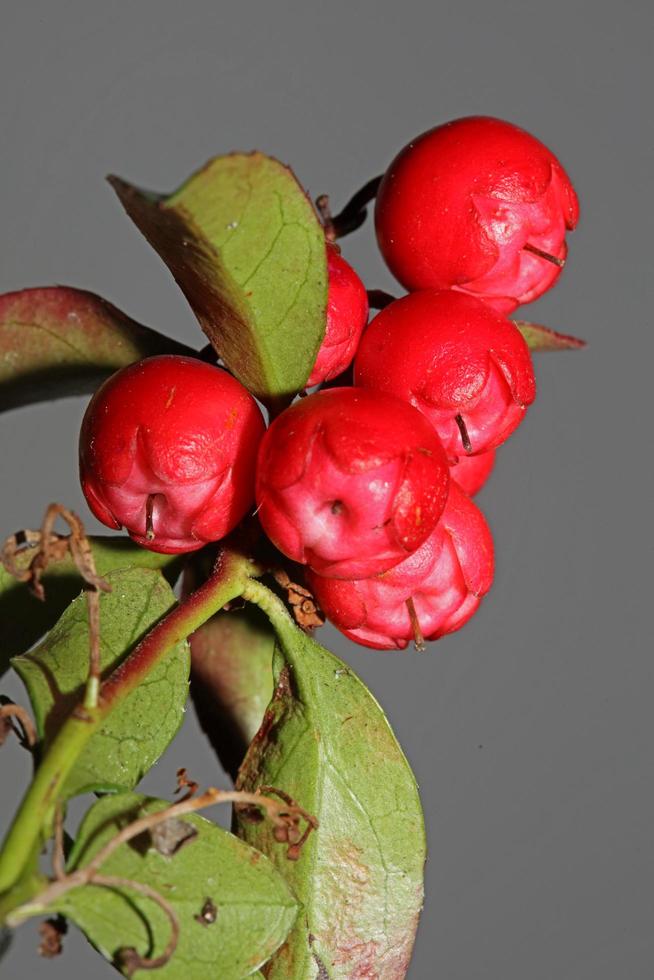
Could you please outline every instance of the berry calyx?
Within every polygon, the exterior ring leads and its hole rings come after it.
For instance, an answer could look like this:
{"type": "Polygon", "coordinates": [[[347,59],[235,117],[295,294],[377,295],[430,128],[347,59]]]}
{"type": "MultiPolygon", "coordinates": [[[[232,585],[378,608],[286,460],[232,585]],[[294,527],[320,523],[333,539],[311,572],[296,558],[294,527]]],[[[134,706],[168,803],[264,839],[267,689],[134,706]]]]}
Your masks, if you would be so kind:
{"type": "Polygon", "coordinates": [[[489,117],[475,116],[452,121],[423,133],[402,150],[387,169],[378,191],[375,212],[377,237],[382,254],[391,271],[407,289],[451,288],[478,295],[502,312],[510,312],[520,304],[531,302],[553,285],[559,276],[566,257],[565,231],[575,229],[579,216],[578,201],[569,177],[555,156],[538,139],[511,123],[489,117]]]}
{"type": "Polygon", "coordinates": [[[494,572],[494,554],[491,534],[481,510],[452,482],[446,507],[436,528],[421,547],[402,562],[381,575],[360,580],[338,580],[308,572],[308,584],[326,616],[345,635],[359,644],[378,649],[404,649],[413,639],[419,647],[422,640],[434,640],[463,626],[477,610],[482,598],[490,590],[494,572]]]}
{"type": "Polygon", "coordinates": [[[425,418],[411,406],[394,397],[356,388],[336,388],[312,394],[288,408],[272,423],[261,444],[257,472],[256,496],[261,524],[275,546],[287,556],[324,574],[340,577],[365,577],[388,569],[419,547],[432,531],[446,503],[449,481],[448,463],[435,431],[425,418]]]}
{"type": "Polygon", "coordinates": [[[117,372],[100,387],[89,404],[82,423],[79,452],[82,489],[93,514],[109,528],[125,527],[132,539],[149,550],[166,553],[188,552],[221,538],[232,530],[253,504],[256,455],[265,427],[259,407],[243,386],[226,371],[190,357],[166,355],[144,359],[117,372]]]}
{"type": "Polygon", "coordinates": [[[530,352],[516,325],[475,297],[452,291],[421,290],[392,302],[372,320],[364,335],[355,360],[355,384],[401,397],[419,409],[434,425],[450,458],[485,452],[505,441],[522,420],[535,395],[535,382],[530,352]]]}
{"type": "Polygon", "coordinates": [[[368,318],[369,307],[366,289],[356,272],[341,256],[337,247],[327,244],[328,291],[326,331],[306,387],[334,379],[348,367],[354,356],[368,318]]]}
{"type": "Polygon", "coordinates": [[[451,477],[468,496],[473,496],[480,491],[488,479],[494,467],[496,453],[494,449],[487,452],[469,456],[460,456],[455,464],[451,464],[450,473],[451,477]]]}

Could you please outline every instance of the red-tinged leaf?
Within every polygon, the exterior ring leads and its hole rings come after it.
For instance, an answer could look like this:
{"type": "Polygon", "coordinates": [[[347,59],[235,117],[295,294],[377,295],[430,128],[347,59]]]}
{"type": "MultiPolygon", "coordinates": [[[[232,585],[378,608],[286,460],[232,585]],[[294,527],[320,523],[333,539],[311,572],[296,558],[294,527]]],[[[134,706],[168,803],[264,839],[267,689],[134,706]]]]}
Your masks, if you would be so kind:
{"type": "Polygon", "coordinates": [[[407,971],[422,902],[425,841],[422,812],[415,779],[378,703],[351,669],[284,618],[274,618],[279,644],[274,663],[275,693],[241,767],[236,787],[252,791],[265,785],[291,797],[317,818],[319,825],[304,842],[295,861],[288,861],[266,821],[253,822],[245,812],[237,815],[238,833],[270,857],[289,883],[304,909],[286,942],[265,969],[267,980],[299,980],[356,977],[401,980],[407,971]]]}
{"type": "Polygon", "coordinates": [[[123,366],[150,355],[165,353],[193,354],[189,348],[134,321],[111,304],[92,293],[71,287],[57,286],[25,289],[0,295],[0,410],[68,395],[92,392],[102,380],[123,366]]]}
{"type": "Polygon", "coordinates": [[[532,351],[552,351],[581,349],[586,346],[586,341],[571,335],[564,334],[542,325],[529,322],[516,320],[515,323],[532,351]]]}
{"type": "Polygon", "coordinates": [[[200,722],[226,771],[235,777],[249,744],[258,730],[273,692],[272,664],[275,638],[265,615],[251,605],[245,608],[219,612],[190,636],[191,656],[191,693],[200,722]]]}
{"type": "Polygon", "coordinates": [[[248,154],[236,153],[212,159],[169,197],[139,189],[116,177],[108,178],[129,215],[169,268],[222,361],[256,397],[269,404],[284,402],[304,386],[313,366],[326,326],[327,269],[324,231],[307,196],[290,169],[274,159],[257,152],[248,154]]]}

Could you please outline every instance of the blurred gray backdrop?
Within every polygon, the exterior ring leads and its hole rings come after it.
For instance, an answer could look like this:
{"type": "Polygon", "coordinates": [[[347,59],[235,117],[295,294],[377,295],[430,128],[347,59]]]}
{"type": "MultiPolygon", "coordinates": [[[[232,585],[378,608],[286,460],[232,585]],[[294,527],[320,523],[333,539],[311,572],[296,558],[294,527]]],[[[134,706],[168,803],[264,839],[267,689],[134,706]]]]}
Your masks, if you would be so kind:
{"type": "MultiPolygon", "coordinates": [[[[562,280],[551,294],[522,313],[589,340],[586,352],[538,356],[539,398],[522,428],[501,452],[495,474],[479,499],[496,536],[498,571],[493,591],[470,626],[419,654],[366,652],[325,631],[324,641],[353,664],[381,701],[417,774],[425,807],[430,846],[426,902],[410,976],[414,980],[646,980],[654,976],[653,863],[651,580],[651,376],[652,128],[646,93],[651,90],[652,7],[647,4],[520,0],[417,2],[169,2],[100,3],[87,0],[10,3],[3,5],[0,39],[1,182],[0,187],[0,291],[61,282],[97,291],[137,319],[199,346],[203,338],[167,270],[130,223],[102,178],[111,171],[152,189],[170,190],[211,154],[256,147],[291,163],[312,195],[329,191],[336,206],[385,166],[405,141],[441,120],[478,112],[502,116],[529,129],[559,154],[581,194],[582,218],[562,280]]],[[[56,498],[78,509],[94,529],[76,478],[76,436],[85,400],[75,398],[12,412],[0,417],[1,535],[38,523],[45,503],[56,498]]],[[[23,926],[1,968],[8,979],[115,977],[113,970],[72,929],[62,958],[52,964],[36,957],[36,924],[23,926]]],[[[189,711],[183,733],[145,781],[146,789],[170,795],[176,766],[185,764],[205,783],[225,782],[189,711]]],[[[27,756],[10,742],[0,756],[0,831],[5,829],[29,770],[27,756]]],[[[344,251],[371,287],[393,289],[367,225],[344,243],[344,251]]],[[[5,681],[0,690],[24,701],[18,682],[5,681]]]]}

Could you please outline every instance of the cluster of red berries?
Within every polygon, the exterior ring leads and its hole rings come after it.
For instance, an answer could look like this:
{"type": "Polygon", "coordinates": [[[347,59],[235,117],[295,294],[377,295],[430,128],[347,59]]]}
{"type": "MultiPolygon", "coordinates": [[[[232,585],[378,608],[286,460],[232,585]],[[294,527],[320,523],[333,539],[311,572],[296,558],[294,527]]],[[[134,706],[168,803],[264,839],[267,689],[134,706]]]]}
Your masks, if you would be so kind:
{"type": "Polygon", "coordinates": [[[410,293],[386,306],[368,324],[368,295],[358,276],[331,244],[327,248],[329,286],[326,334],[307,385],[314,386],[336,379],[354,360],[354,386],[325,388],[296,401],[266,428],[253,397],[227,372],[192,358],[172,356],[147,359],[114,375],[94,396],[83,422],[80,453],[82,486],[94,515],[111,527],[124,526],[141,545],[164,552],[190,551],[227,534],[255,504],[260,521],[271,542],[287,557],[307,567],[307,581],[328,618],[349,637],[372,648],[400,648],[456,630],[472,615],[493,581],[493,542],[483,515],[470,498],[483,484],[493,465],[494,450],[517,428],[536,393],[529,347],[507,313],[542,294],[558,277],[566,255],[565,232],[575,226],[579,211],[575,191],[557,159],[534,137],[507,122],[474,116],[437,127],[411,142],[394,160],[380,182],[374,213],[378,242],[389,268],[410,293]]]}

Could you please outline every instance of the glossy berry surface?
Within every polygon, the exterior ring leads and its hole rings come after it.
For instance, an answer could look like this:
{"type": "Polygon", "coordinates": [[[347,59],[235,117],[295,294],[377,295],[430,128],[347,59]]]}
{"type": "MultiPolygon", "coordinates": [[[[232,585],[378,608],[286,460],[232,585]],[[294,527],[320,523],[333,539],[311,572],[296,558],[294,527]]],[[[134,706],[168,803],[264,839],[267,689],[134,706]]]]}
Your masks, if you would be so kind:
{"type": "Polygon", "coordinates": [[[471,456],[460,456],[455,464],[451,465],[450,476],[468,496],[473,496],[480,491],[487,481],[494,467],[496,453],[494,449],[487,452],[471,456]]]}
{"type": "Polygon", "coordinates": [[[449,481],[447,460],[433,427],[411,406],[391,396],[354,388],[336,388],[308,396],[294,404],[275,420],[263,439],[259,456],[256,493],[260,522],[275,546],[287,556],[322,573],[339,577],[365,577],[388,569],[419,547],[432,531],[446,503],[449,481]]]}
{"type": "Polygon", "coordinates": [[[484,452],[502,443],[518,425],[535,396],[535,381],[530,352],[517,326],[478,299],[458,292],[423,290],[394,301],[375,317],[365,332],[355,360],[355,384],[401,397],[421,410],[435,427],[450,458],[484,452]]]}
{"type": "Polygon", "coordinates": [[[492,536],[481,512],[453,481],[444,512],[435,530],[418,550],[388,572],[372,578],[350,581],[332,579],[309,573],[308,584],[329,620],[349,638],[362,645],[380,649],[402,649],[416,636],[407,601],[412,602],[420,632],[425,640],[434,640],[463,626],[475,612],[493,582],[494,558],[492,536]]]}
{"type": "Polygon", "coordinates": [[[327,245],[328,290],[326,332],[307,383],[307,388],[335,378],[349,366],[356,352],[363,331],[368,319],[369,308],[366,289],[356,272],[342,257],[334,246],[327,245]]]}
{"type": "Polygon", "coordinates": [[[379,247],[391,271],[408,290],[431,288],[453,288],[478,295],[505,313],[533,300],[554,284],[561,271],[561,266],[524,247],[531,246],[563,262],[566,256],[565,231],[574,229],[578,220],[578,200],[569,178],[555,156],[541,142],[517,126],[495,118],[478,116],[459,119],[437,127],[416,138],[397,155],[385,174],[377,195],[375,219],[379,247]]]}
{"type": "Polygon", "coordinates": [[[135,541],[151,550],[167,553],[187,552],[225,536],[239,521],[253,504],[256,454],[265,428],[259,407],[243,386],[225,371],[190,357],[170,355],[149,358],[124,368],[108,379],[94,395],[85,413],[80,436],[80,473],[83,491],[94,515],[112,529],[124,526],[135,541]]]}

